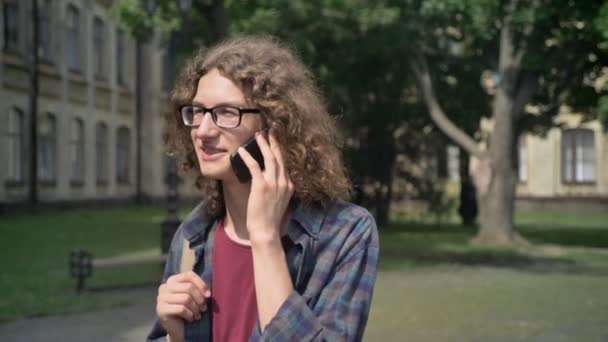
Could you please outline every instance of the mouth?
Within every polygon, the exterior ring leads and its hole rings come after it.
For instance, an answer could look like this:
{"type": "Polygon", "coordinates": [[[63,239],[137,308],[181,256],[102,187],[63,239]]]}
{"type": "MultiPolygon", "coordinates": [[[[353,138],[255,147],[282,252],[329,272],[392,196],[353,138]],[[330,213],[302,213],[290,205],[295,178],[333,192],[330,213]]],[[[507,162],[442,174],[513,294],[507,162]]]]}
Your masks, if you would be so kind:
{"type": "Polygon", "coordinates": [[[209,146],[202,146],[201,150],[202,152],[202,156],[203,160],[208,161],[210,161],[215,160],[220,158],[225,154],[227,153],[227,150],[209,146]]]}

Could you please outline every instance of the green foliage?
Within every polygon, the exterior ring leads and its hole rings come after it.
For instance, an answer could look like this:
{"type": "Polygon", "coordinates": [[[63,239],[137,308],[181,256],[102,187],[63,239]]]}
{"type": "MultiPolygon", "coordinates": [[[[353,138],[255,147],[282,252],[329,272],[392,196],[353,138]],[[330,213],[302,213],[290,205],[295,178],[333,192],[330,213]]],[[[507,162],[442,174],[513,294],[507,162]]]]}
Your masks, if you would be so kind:
{"type": "MultiPolygon", "coordinates": [[[[593,87],[594,81],[603,75],[602,67],[608,65],[608,5],[595,1],[547,0],[526,1],[488,0],[382,0],[378,1],[360,0],[349,1],[339,0],[260,0],[252,1],[224,0],[229,35],[264,33],[277,36],[294,48],[313,72],[327,98],[330,109],[345,132],[349,142],[345,147],[348,165],[357,185],[374,184],[390,185],[396,153],[416,154],[405,140],[419,132],[427,132],[431,124],[408,65],[409,59],[422,51],[427,57],[438,98],[449,118],[470,135],[476,135],[481,117],[493,115],[493,98],[480,85],[481,73],[498,71],[500,31],[507,24],[512,28],[514,48],[523,53],[522,74],[533,75],[539,86],[530,103],[542,109],[558,108],[561,94],[568,94],[566,103],[579,112],[604,114],[604,109],[593,110],[605,91],[597,92],[593,87]]],[[[175,1],[157,1],[157,10],[151,15],[147,14],[138,0],[119,0],[116,4],[116,11],[124,24],[138,37],[152,30],[173,31],[180,27],[181,18],[175,1]]],[[[180,46],[178,55],[186,55],[212,41],[206,22],[208,14],[207,2],[194,1],[185,30],[189,39],[180,46]]],[[[518,128],[542,132],[553,124],[552,117],[559,112],[547,110],[542,119],[522,120],[516,124],[518,128]]],[[[514,80],[514,88],[521,86],[520,80],[514,80]]],[[[415,141],[420,146],[425,142],[415,141]]]]}
{"type": "Polygon", "coordinates": [[[180,19],[177,1],[167,0],[155,1],[156,7],[152,13],[148,13],[144,6],[144,1],[138,0],[117,0],[114,5],[113,10],[114,15],[123,29],[127,30],[134,38],[146,38],[152,32],[156,31],[165,32],[169,32],[177,30],[180,24],[180,19]]]}
{"type": "Polygon", "coordinates": [[[428,212],[431,216],[435,218],[435,223],[439,225],[443,224],[450,215],[453,215],[457,206],[457,202],[455,198],[446,193],[445,186],[442,185],[441,187],[437,187],[431,195],[429,201],[428,212]]]}
{"type": "Polygon", "coordinates": [[[603,125],[605,131],[608,131],[608,95],[606,95],[601,97],[598,101],[597,110],[597,115],[598,119],[603,125]]]}

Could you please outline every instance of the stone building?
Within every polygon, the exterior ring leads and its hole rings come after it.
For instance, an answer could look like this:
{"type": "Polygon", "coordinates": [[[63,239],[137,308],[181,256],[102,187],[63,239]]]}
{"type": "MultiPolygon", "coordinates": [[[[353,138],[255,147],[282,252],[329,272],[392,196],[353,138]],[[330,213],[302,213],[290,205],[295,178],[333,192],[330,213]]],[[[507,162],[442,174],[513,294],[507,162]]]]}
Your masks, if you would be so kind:
{"type": "MultiPolygon", "coordinates": [[[[136,195],[139,178],[142,197],[149,199],[162,199],[166,192],[165,178],[166,164],[162,146],[163,112],[167,97],[163,87],[163,67],[166,51],[162,49],[158,37],[152,37],[142,48],[142,115],[140,124],[136,122],[136,42],[118,26],[111,12],[112,0],[45,0],[40,2],[39,90],[37,119],[38,135],[37,167],[40,202],[47,203],[130,200],[136,195]],[[137,175],[137,145],[141,148],[141,176],[137,175]],[[138,129],[141,133],[140,142],[137,137],[138,129]]],[[[3,0],[1,4],[0,65],[0,131],[2,135],[0,147],[0,205],[9,206],[27,202],[29,189],[30,139],[29,72],[32,46],[31,1],[3,0]]]]}

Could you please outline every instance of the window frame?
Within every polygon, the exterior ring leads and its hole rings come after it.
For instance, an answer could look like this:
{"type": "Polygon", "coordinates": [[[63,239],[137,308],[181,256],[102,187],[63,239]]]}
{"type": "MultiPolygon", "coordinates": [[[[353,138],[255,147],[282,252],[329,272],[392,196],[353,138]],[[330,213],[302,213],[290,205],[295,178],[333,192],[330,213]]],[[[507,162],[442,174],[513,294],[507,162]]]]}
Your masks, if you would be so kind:
{"type": "Polygon", "coordinates": [[[19,52],[20,48],[20,39],[22,38],[20,34],[20,9],[18,1],[5,1],[2,3],[3,39],[3,51],[12,52],[19,52]],[[11,17],[8,13],[9,8],[13,9],[15,13],[11,17]],[[14,27],[12,27],[8,24],[14,24],[14,27]]]}
{"type": "MultiPolygon", "coordinates": [[[[597,181],[597,164],[595,131],[585,128],[563,129],[561,139],[561,159],[560,168],[562,184],[569,185],[594,185],[597,181]],[[589,135],[591,138],[591,151],[593,171],[593,180],[588,180],[584,179],[578,180],[578,175],[577,171],[579,164],[577,163],[586,163],[582,159],[586,156],[584,151],[585,147],[583,140],[583,135],[589,135]],[[567,165],[567,160],[566,155],[568,151],[566,149],[568,146],[571,150],[572,156],[571,160],[567,165]],[[566,168],[570,168],[570,179],[567,179],[566,168]],[[579,147],[583,154],[580,161],[578,155],[579,147]]],[[[580,172],[584,174],[584,170],[580,172]]],[[[582,174],[580,178],[584,178],[582,174]]]]}
{"type": "Polygon", "coordinates": [[[40,129],[43,126],[39,125],[37,130],[39,147],[37,151],[38,156],[37,163],[38,168],[37,173],[38,181],[44,185],[55,185],[57,177],[57,116],[52,113],[48,112],[39,118],[39,120],[49,120],[50,129],[48,134],[43,134],[40,129]],[[49,176],[45,177],[44,163],[45,151],[49,151],[50,159],[49,176]],[[45,150],[47,146],[51,146],[51,150],[45,150]]]}
{"type": "Polygon", "coordinates": [[[126,34],[124,30],[117,28],[116,31],[116,48],[115,53],[116,69],[116,84],[120,86],[127,86],[127,78],[125,65],[126,57],[126,34]]]}
{"type": "Polygon", "coordinates": [[[7,116],[8,122],[5,134],[6,151],[9,155],[7,159],[8,161],[7,177],[5,183],[5,187],[22,187],[25,183],[25,177],[26,161],[25,157],[26,153],[26,122],[25,112],[15,105],[9,109],[7,116]],[[12,130],[11,122],[17,122],[17,128],[12,130]],[[11,120],[12,116],[16,119],[11,120]],[[11,143],[12,142],[17,142],[17,144],[11,143]],[[14,149],[11,151],[11,146],[14,149]]]}
{"type": "Polygon", "coordinates": [[[93,47],[94,51],[93,57],[94,61],[93,66],[93,71],[95,79],[100,80],[107,80],[107,57],[106,59],[107,47],[106,49],[107,41],[106,24],[102,17],[96,15],[93,20],[93,47]]]}
{"type": "Polygon", "coordinates": [[[53,27],[54,9],[52,0],[43,0],[41,9],[39,12],[39,16],[40,16],[38,28],[39,28],[39,40],[41,55],[41,61],[49,64],[53,64],[55,60],[55,55],[53,49],[53,40],[54,34],[53,27]],[[43,37],[48,37],[48,40],[44,41],[43,37]],[[46,29],[44,26],[47,25],[46,29]],[[45,46],[45,42],[47,43],[45,46]]]}
{"type": "Polygon", "coordinates": [[[124,184],[122,185],[130,184],[131,180],[131,130],[126,126],[121,126],[117,128],[116,141],[116,164],[115,168],[116,174],[116,180],[118,184],[124,184]],[[120,159],[124,157],[124,162],[120,159]]]}
{"type": "Polygon", "coordinates": [[[518,156],[517,165],[517,177],[518,183],[523,184],[527,183],[529,179],[529,163],[528,146],[527,135],[522,134],[518,139],[517,152],[517,158],[518,156]],[[524,166],[524,174],[522,178],[522,163],[524,166]]]}
{"type": "Polygon", "coordinates": [[[81,39],[80,28],[82,25],[81,20],[81,11],[76,5],[69,3],[66,9],[66,63],[70,71],[75,72],[81,72],[83,69],[83,58],[81,50],[81,39]]]}
{"type": "Polygon", "coordinates": [[[76,117],[71,120],[70,127],[70,140],[69,144],[70,148],[70,170],[71,168],[70,182],[72,186],[83,186],[86,173],[85,152],[85,131],[84,120],[78,117],[76,117]]]}
{"type": "Polygon", "coordinates": [[[108,125],[101,121],[96,124],[95,132],[96,136],[95,144],[96,160],[95,159],[96,167],[96,185],[107,185],[109,180],[110,169],[108,164],[109,158],[109,136],[108,125]]]}

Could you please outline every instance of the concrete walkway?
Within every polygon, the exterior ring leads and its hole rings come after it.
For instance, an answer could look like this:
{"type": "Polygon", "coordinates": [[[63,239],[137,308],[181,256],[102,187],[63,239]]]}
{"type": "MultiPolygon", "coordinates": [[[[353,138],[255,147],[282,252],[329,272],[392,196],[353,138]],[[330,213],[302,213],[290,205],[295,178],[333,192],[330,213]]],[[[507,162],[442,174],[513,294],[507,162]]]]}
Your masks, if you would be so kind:
{"type": "Polygon", "coordinates": [[[0,325],[0,340],[15,342],[26,341],[30,342],[45,341],[85,342],[108,341],[127,342],[144,341],[153,324],[155,317],[154,309],[157,289],[153,287],[129,290],[132,294],[133,303],[129,306],[103,311],[89,313],[24,319],[0,325]]]}

